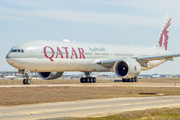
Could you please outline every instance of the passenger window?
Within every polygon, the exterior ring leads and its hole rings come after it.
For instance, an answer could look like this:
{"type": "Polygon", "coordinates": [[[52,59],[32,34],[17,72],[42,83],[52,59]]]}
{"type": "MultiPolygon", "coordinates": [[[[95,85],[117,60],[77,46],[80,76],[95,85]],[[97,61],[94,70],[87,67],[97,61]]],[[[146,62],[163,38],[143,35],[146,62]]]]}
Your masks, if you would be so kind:
{"type": "Polygon", "coordinates": [[[24,51],[25,50],[21,49],[21,52],[24,53],[24,51]]]}

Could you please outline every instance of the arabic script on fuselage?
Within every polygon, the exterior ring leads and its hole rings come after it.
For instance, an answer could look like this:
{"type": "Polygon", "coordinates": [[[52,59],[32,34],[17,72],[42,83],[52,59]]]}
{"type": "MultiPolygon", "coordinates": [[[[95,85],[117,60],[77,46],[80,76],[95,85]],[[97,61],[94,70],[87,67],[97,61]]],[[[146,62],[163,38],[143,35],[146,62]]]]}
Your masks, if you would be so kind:
{"type": "Polygon", "coordinates": [[[89,50],[94,52],[99,51],[105,51],[107,50],[103,47],[98,47],[100,48],[94,47],[89,47],[89,50]]]}

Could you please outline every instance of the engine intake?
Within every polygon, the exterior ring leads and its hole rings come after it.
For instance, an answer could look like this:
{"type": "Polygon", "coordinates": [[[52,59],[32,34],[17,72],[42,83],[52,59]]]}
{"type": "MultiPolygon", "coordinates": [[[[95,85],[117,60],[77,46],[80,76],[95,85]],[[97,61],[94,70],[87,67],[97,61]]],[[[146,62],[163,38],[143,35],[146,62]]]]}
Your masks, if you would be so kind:
{"type": "Polygon", "coordinates": [[[63,72],[39,72],[39,76],[44,79],[47,80],[57,79],[58,78],[62,76],[63,74],[63,72]]]}
{"type": "Polygon", "coordinates": [[[141,71],[141,65],[136,60],[132,59],[122,59],[124,60],[117,61],[114,66],[114,71],[117,76],[123,78],[132,78],[138,76],[141,71]]]}

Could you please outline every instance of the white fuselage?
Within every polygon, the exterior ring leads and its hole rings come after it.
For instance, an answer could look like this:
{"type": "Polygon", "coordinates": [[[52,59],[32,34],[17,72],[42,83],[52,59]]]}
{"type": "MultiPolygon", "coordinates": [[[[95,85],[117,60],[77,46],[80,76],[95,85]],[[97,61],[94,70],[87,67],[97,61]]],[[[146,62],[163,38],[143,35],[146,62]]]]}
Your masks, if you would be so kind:
{"type": "MultiPolygon", "coordinates": [[[[127,58],[130,58],[150,56],[164,54],[170,53],[164,50],[151,48],[147,47],[127,46],[118,45],[104,44],[100,44],[80,43],[72,42],[50,41],[45,41],[41,40],[43,41],[35,41],[26,43],[19,45],[16,46],[12,48],[6,57],[8,63],[14,67],[18,69],[26,69],[30,71],[39,72],[49,72],[58,71],[56,72],[65,71],[78,71],[87,72],[85,71],[92,72],[114,71],[113,66],[111,67],[105,67],[98,64],[97,63],[98,61],[105,60],[109,61],[112,60],[119,60],[127,58]]],[[[166,60],[164,59],[160,59],[162,60],[157,60],[149,61],[148,65],[150,66],[148,67],[141,66],[141,70],[147,70],[155,67],[165,62],[166,60]]]]}

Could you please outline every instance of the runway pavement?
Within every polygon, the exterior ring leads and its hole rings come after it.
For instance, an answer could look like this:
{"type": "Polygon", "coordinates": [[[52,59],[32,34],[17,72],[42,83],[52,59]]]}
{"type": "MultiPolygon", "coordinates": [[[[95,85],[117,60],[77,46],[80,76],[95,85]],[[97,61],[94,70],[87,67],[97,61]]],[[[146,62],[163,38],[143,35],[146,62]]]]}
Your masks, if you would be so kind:
{"type": "Polygon", "coordinates": [[[0,107],[0,119],[2,120],[6,119],[7,120],[22,120],[26,119],[27,120],[40,119],[47,118],[76,117],[90,117],[105,116],[113,114],[116,114],[127,111],[139,110],[151,108],[155,108],[171,106],[176,106],[180,107],[180,96],[163,96],[159,97],[142,97],[134,98],[136,97],[122,98],[103,99],[91,100],[85,100],[77,101],[65,102],[49,103],[39,104],[29,105],[25,105],[9,107],[0,107]]]}

